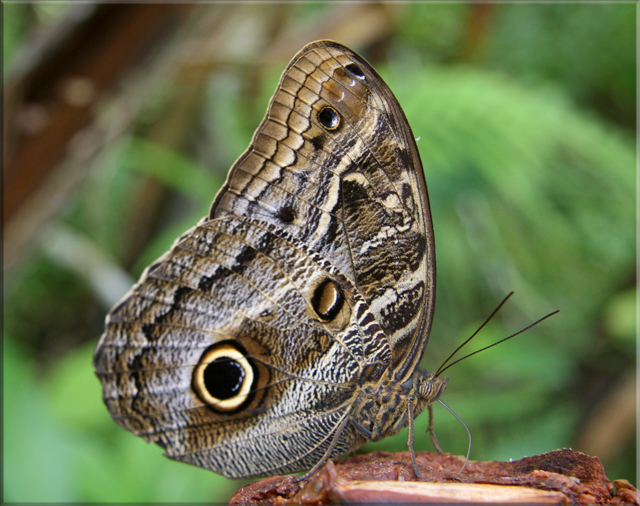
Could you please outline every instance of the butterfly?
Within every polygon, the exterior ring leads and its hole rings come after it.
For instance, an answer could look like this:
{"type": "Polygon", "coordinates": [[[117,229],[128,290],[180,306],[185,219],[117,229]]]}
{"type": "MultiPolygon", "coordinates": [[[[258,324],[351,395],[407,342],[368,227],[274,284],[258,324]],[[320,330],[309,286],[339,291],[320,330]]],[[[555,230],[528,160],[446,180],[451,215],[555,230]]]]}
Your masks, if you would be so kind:
{"type": "Polygon", "coordinates": [[[319,41],[306,45],[289,63],[247,150],[234,163],[207,216],[176,240],[171,249],[145,270],[140,280],[106,317],[106,328],[94,353],[94,366],[103,388],[104,400],[114,420],[127,430],[161,446],[169,458],[199,466],[234,479],[312,470],[366,443],[397,433],[443,393],[447,381],[418,368],[432,325],[435,296],[435,245],[426,182],[414,136],[397,99],[373,67],[351,49],[332,41],[319,41]]]}

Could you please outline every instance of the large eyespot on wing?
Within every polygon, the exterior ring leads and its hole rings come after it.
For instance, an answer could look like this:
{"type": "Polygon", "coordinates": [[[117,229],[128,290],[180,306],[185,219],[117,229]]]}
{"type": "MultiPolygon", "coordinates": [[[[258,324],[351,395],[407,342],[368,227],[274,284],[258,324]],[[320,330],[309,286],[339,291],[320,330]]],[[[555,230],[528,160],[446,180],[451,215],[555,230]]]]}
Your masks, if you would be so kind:
{"type": "Polygon", "coordinates": [[[212,204],[210,218],[232,215],[258,219],[281,227],[324,257],[358,287],[384,331],[393,349],[393,364],[400,377],[408,377],[420,359],[431,325],[435,296],[435,250],[426,183],[413,133],[396,98],[371,65],[351,50],[335,42],[319,41],[308,45],[297,54],[283,73],[264,119],[258,128],[248,149],[232,167],[225,185],[212,204]]]}
{"type": "Polygon", "coordinates": [[[334,320],[339,313],[344,304],[344,297],[338,285],[332,280],[328,278],[323,281],[315,288],[312,303],[313,308],[319,317],[326,321],[334,320]]]}
{"type": "Polygon", "coordinates": [[[202,401],[218,412],[227,413],[238,411],[250,403],[252,397],[255,393],[259,374],[258,368],[242,349],[239,342],[233,341],[218,342],[203,353],[198,364],[193,373],[193,389],[202,401]]]}

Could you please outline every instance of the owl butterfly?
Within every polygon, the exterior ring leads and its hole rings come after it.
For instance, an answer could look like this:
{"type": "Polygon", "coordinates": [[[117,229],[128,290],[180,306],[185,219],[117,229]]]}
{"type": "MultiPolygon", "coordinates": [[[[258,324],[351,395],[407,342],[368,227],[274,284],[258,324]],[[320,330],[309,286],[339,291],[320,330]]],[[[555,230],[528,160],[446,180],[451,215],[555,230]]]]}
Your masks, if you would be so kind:
{"type": "Polygon", "coordinates": [[[446,381],[417,368],[429,336],[435,300],[435,249],[427,189],[418,150],[409,124],[396,98],[375,70],[361,56],[333,41],[319,41],[305,46],[288,65],[247,151],[234,163],[207,216],[177,240],[170,250],[145,270],[139,281],[106,318],[106,329],[95,351],[94,364],[104,390],[104,400],[115,421],[126,429],[161,446],[169,458],[206,468],[233,479],[314,469],[368,442],[395,434],[444,392],[446,381]]]}

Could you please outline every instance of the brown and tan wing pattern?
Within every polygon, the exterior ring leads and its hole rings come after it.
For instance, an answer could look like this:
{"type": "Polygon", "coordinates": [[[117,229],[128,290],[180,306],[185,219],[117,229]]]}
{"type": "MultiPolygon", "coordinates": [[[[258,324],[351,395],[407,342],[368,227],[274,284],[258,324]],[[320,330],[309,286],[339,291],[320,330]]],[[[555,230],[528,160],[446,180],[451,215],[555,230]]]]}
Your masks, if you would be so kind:
{"type": "Polygon", "coordinates": [[[393,350],[393,366],[400,380],[409,377],[420,360],[428,338],[435,301],[435,249],[427,191],[422,165],[411,129],[396,98],[374,69],[361,57],[346,47],[331,41],[320,41],[308,45],[295,56],[283,74],[263,121],[257,130],[249,147],[231,169],[226,183],[212,205],[210,217],[230,215],[258,218],[283,228],[327,259],[356,284],[385,333],[393,350]]]}
{"type": "Polygon", "coordinates": [[[339,44],[324,41],[308,45],[290,63],[248,150],[235,163],[208,216],[177,240],[171,249],[146,270],[140,280],[110,314],[93,359],[109,410],[119,425],[165,448],[167,456],[235,478],[301,471],[312,467],[328,455],[334,458],[358,447],[365,439],[348,421],[355,401],[364,386],[375,385],[385,371],[398,370],[398,380],[411,375],[426,343],[432,314],[435,283],[433,241],[425,182],[415,143],[403,112],[384,82],[362,58],[339,44]]]}
{"type": "MultiPolygon", "coordinates": [[[[360,375],[366,366],[383,369],[390,363],[390,351],[383,334],[357,291],[336,269],[283,230],[269,224],[229,217],[203,221],[177,241],[172,249],[146,270],[141,280],[108,317],[107,329],[95,353],[95,366],[104,387],[104,399],[114,419],[125,428],[165,448],[167,456],[233,477],[292,472],[313,467],[323,456],[340,421],[348,415],[360,375]],[[237,412],[220,413],[201,400],[192,388],[193,370],[212,343],[238,341],[258,369],[251,399],[237,412]],[[340,314],[327,325],[312,316],[312,301],[317,285],[329,277],[340,287],[345,303],[340,314]]],[[[362,443],[352,431],[345,431],[333,455],[337,456],[362,443]]]]}

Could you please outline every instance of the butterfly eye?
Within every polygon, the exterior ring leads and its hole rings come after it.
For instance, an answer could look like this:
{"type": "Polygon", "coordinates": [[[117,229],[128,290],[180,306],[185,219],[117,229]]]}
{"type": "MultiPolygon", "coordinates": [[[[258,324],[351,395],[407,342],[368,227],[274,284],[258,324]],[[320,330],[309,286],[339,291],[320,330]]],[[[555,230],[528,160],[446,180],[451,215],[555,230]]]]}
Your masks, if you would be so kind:
{"type": "Polygon", "coordinates": [[[324,107],[318,114],[318,119],[323,126],[328,130],[335,130],[339,126],[340,122],[340,117],[334,109],[329,107],[324,107]]]}
{"type": "Polygon", "coordinates": [[[199,363],[194,372],[193,383],[194,388],[199,397],[217,411],[232,411],[242,406],[248,399],[255,376],[254,369],[243,353],[232,344],[224,343],[208,349],[202,356],[199,363]]]}
{"type": "Polygon", "coordinates": [[[338,286],[331,280],[327,279],[316,288],[312,301],[313,308],[321,319],[328,321],[334,319],[339,313],[344,301],[344,298],[338,286]]]}
{"type": "Polygon", "coordinates": [[[365,79],[365,75],[364,74],[358,65],[352,63],[345,66],[345,68],[353,75],[359,79],[365,79]]]}

